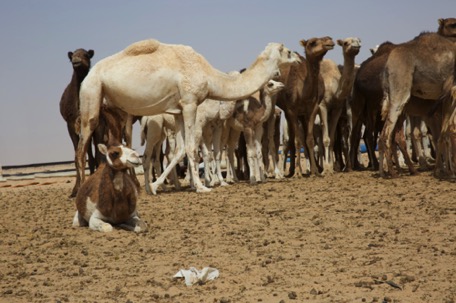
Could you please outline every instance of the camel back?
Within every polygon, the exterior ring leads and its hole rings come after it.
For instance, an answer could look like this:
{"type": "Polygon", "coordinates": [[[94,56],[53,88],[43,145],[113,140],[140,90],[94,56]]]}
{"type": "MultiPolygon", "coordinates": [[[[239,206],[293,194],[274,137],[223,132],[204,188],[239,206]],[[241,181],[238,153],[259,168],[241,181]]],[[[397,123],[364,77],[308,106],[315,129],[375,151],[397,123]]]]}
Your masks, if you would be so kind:
{"type": "Polygon", "coordinates": [[[132,44],[125,49],[124,52],[127,56],[135,56],[145,54],[150,54],[156,51],[160,45],[159,41],[152,39],[148,39],[150,40],[143,40],[132,44]]]}

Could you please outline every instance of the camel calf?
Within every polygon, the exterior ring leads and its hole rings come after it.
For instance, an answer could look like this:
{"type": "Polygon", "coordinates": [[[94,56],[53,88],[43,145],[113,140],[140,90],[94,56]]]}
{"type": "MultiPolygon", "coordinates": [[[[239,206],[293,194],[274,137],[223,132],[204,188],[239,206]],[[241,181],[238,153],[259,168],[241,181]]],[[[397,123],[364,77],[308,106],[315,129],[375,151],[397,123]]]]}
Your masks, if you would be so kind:
{"type": "Polygon", "coordinates": [[[140,232],[147,230],[147,225],[139,217],[136,209],[137,205],[138,189],[131,176],[127,173],[128,169],[140,165],[141,163],[138,153],[114,141],[107,145],[102,144],[98,144],[98,149],[106,158],[106,163],[101,164],[99,169],[84,182],[78,192],[76,198],[76,206],[77,210],[73,220],[73,226],[75,227],[88,225],[90,229],[106,232],[112,231],[112,225],[117,225],[120,227],[131,231],[140,232]]]}

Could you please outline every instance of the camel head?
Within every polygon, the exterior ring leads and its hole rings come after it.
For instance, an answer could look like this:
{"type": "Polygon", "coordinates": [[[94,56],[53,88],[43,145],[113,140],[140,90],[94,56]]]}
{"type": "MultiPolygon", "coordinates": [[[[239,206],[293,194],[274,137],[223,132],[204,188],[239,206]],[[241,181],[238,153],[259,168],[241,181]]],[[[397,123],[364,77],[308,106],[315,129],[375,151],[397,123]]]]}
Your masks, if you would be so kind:
{"type": "Polygon", "coordinates": [[[374,55],[378,49],[379,47],[379,45],[377,45],[374,47],[369,49],[371,53],[371,55],[374,55]]]}
{"type": "Polygon", "coordinates": [[[107,164],[116,170],[122,170],[135,167],[141,164],[141,161],[138,153],[135,151],[117,142],[111,141],[107,145],[103,144],[98,144],[98,148],[101,153],[106,157],[107,164]]]}
{"type": "Polygon", "coordinates": [[[293,52],[282,44],[280,43],[269,43],[266,47],[264,52],[263,53],[267,58],[268,59],[273,59],[277,60],[278,64],[279,68],[280,67],[297,63],[300,63],[301,61],[298,55],[293,52]]]}
{"type": "Polygon", "coordinates": [[[281,82],[280,82],[273,80],[269,80],[267,84],[264,87],[264,92],[270,96],[271,96],[276,94],[284,88],[286,86],[281,82]]]}
{"type": "Polygon", "coordinates": [[[95,51],[91,50],[86,51],[85,49],[78,49],[73,52],[68,52],[68,57],[70,60],[75,70],[79,69],[88,71],[90,68],[91,64],[91,60],[90,60],[93,56],[95,51]]]}
{"type": "Polygon", "coordinates": [[[308,40],[301,39],[300,44],[304,47],[306,56],[309,60],[309,58],[322,57],[327,53],[327,51],[331,50],[334,48],[335,44],[331,37],[325,36],[327,37],[316,38],[312,38],[308,40]]]}
{"type": "Polygon", "coordinates": [[[456,37],[456,18],[448,18],[444,19],[442,18],[438,20],[439,25],[438,32],[441,35],[447,37],[456,37]]]}
{"type": "Polygon", "coordinates": [[[341,40],[342,39],[337,40],[337,44],[343,48],[343,51],[344,55],[352,56],[356,56],[359,52],[361,47],[361,41],[359,38],[355,37],[351,37],[341,40]]]}

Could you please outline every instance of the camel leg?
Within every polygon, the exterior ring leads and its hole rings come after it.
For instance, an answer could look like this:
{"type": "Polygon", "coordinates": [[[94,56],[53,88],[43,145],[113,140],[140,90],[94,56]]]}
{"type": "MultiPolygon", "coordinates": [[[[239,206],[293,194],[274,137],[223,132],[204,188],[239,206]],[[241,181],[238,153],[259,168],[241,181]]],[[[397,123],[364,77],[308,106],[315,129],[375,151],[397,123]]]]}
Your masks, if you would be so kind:
{"type": "MultiPolygon", "coordinates": [[[[404,158],[404,160],[410,171],[411,175],[417,175],[418,173],[415,168],[412,162],[407,149],[407,146],[404,133],[403,124],[404,119],[400,118],[397,125],[397,129],[395,132],[395,141],[404,158]]],[[[397,167],[399,167],[399,163],[397,161],[397,167]]]]}
{"type": "Polygon", "coordinates": [[[139,217],[136,211],[130,218],[129,220],[121,224],[119,224],[119,227],[129,231],[138,232],[136,233],[143,232],[144,232],[148,230],[147,224],[141,219],[139,217]]]}
{"type": "MultiPolygon", "coordinates": [[[[332,109],[331,118],[329,122],[329,154],[327,153],[325,154],[329,155],[329,162],[327,162],[328,167],[328,172],[332,173],[333,171],[334,173],[334,148],[335,142],[336,132],[343,108],[342,107],[338,108],[332,109]]],[[[326,167],[325,170],[326,172],[326,167]]]]}
{"type": "MultiPolygon", "coordinates": [[[[228,140],[227,145],[228,146],[227,150],[229,162],[230,177],[231,175],[233,179],[231,182],[238,182],[238,178],[236,173],[235,170],[235,163],[234,159],[235,153],[235,148],[239,140],[239,139],[241,132],[234,129],[231,129],[230,131],[228,140]]],[[[228,181],[228,176],[227,179],[228,181]]]]}
{"type": "Polygon", "coordinates": [[[152,183],[151,188],[153,194],[155,195],[158,188],[164,184],[165,180],[169,174],[175,167],[180,160],[185,156],[184,129],[184,124],[182,115],[176,115],[176,143],[177,149],[176,156],[168,164],[163,172],[156,181],[152,183]]]}
{"type": "Polygon", "coordinates": [[[208,132],[200,145],[203,157],[204,169],[204,174],[205,186],[211,186],[211,187],[215,185],[215,181],[213,176],[212,165],[213,158],[211,148],[211,135],[209,135],[210,130],[207,130],[208,132]]]}
{"type": "Polygon", "coordinates": [[[182,99],[180,103],[182,107],[182,112],[183,120],[185,128],[184,134],[185,142],[185,148],[188,159],[188,166],[189,166],[193,184],[195,187],[197,192],[208,192],[212,190],[203,185],[199,176],[199,172],[198,167],[196,160],[199,158],[198,153],[198,147],[195,143],[195,127],[196,111],[197,107],[196,102],[197,101],[192,98],[188,100],[182,99]]]}
{"type": "Polygon", "coordinates": [[[359,119],[358,122],[354,125],[349,137],[350,143],[349,155],[351,164],[352,164],[351,169],[358,170],[362,168],[362,164],[358,161],[358,155],[360,146],[360,142],[362,130],[362,123],[359,119]]]}
{"type": "Polygon", "coordinates": [[[211,152],[212,138],[212,129],[204,115],[197,111],[196,113],[194,131],[194,138],[195,146],[200,147],[202,152],[204,167],[204,180],[205,186],[214,186],[214,180],[212,174],[210,160],[212,156],[211,152]]]}
{"type": "Polygon", "coordinates": [[[266,175],[265,168],[263,160],[262,145],[263,129],[263,125],[258,125],[254,132],[254,142],[256,153],[256,161],[257,163],[255,173],[256,171],[256,178],[258,181],[265,182],[266,180],[266,175]]]}
{"type": "Polygon", "coordinates": [[[80,105],[81,127],[78,146],[76,153],[77,171],[77,179],[80,183],[73,190],[72,196],[75,196],[79,187],[85,180],[86,155],[88,150],[88,145],[91,144],[91,138],[94,131],[98,124],[102,100],[101,83],[91,83],[91,87],[86,87],[83,82],[80,92],[80,105]]]}
{"type": "MultiPolygon", "coordinates": [[[[305,171],[302,166],[302,159],[303,157],[305,162],[307,158],[306,156],[302,157],[302,153],[301,151],[304,146],[303,141],[303,132],[302,128],[301,123],[298,123],[295,135],[295,139],[296,153],[296,159],[295,176],[298,177],[302,177],[305,171]]],[[[306,150],[306,148],[303,149],[306,150]]]]}
{"type": "Polygon", "coordinates": [[[325,174],[325,172],[331,172],[332,170],[330,162],[331,162],[330,157],[331,152],[330,147],[330,140],[329,131],[328,108],[325,106],[321,105],[319,106],[319,110],[321,121],[321,126],[322,138],[324,149],[324,155],[323,174],[325,174]]]}
{"type": "Polygon", "coordinates": [[[411,95],[407,92],[402,92],[402,98],[400,94],[398,97],[392,98],[390,102],[383,100],[389,103],[389,107],[385,121],[384,126],[381,133],[379,141],[379,152],[381,160],[379,164],[380,166],[380,175],[385,176],[383,159],[385,159],[387,164],[388,171],[391,177],[397,177],[397,174],[393,166],[392,159],[393,137],[394,131],[397,123],[403,110],[403,107],[411,95]],[[394,103],[394,100],[398,100],[398,103],[394,103]]]}
{"type": "Polygon", "coordinates": [[[306,120],[305,118],[303,121],[303,125],[307,124],[307,129],[305,129],[306,140],[305,138],[305,140],[307,149],[309,154],[310,166],[311,174],[317,176],[321,175],[320,174],[318,170],[317,163],[316,163],[314,147],[315,143],[313,131],[314,126],[315,118],[318,112],[319,108],[318,106],[314,106],[314,108],[307,121],[306,120]]]}
{"type": "Polygon", "coordinates": [[[268,148],[268,162],[270,166],[271,164],[274,171],[274,174],[276,179],[281,179],[283,178],[283,174],[279,167],[278,151],[278,147],[275,142],[274,138],[275,132],[276,118],[275,114],[271,114],[270,117],[267,122],[268,148]]]}
{"type": "Polygon", "coordinates": [[[249,175],[250,183],[251,184],[253,185],[257,183],[258,179],[256,178],[257,174],[257,167],[256,150],[254,141],[254,137],[253,130],[250,128],[245,128],[244,130],[244,134],[246,143],[247,151],[247,161],[249,165],[250,171],[249,175]]]}
{"type": "MultiPolygon", "coordinates": [[[[133,115],[128,114],[124,112],[122,113],[126,116],[125,120],[125,123],[123,135],[125,140],[125,143],[128,148],[131,148],[132,146],[133,119],[133,115]]],[[[139,187],[140,187],[140,183],[136,175],[136,173],[134,168],[130,168],[129,170],[129,174],[130,174],[135,184],[139,187]]]]}
{"type": "Polygon", "coordinates": [[[287,111],[286,110],[285,115],[287,121],[288,129],[288,135],[287,154],[284,154],[285,158],[285,162],[286,164],[286,159],[288,152],[290,155],[289,172],[287,176],[285,177],[293,177],[295,174],[296,158],[295,160],[296,154],[296,150],[295,139],[297,123],[297,116],[293,113],[287,111]]]}
{"type": "MultiPolygon", "coordinates": [[[[156,176],[160,176],[162,175],[164,171],[163,166],[164,155],[162,152],[162,150],[164,139],[160,138],[160,139],[155,145],[153,151],[152,161],[152,165],[150,165],[154,168],[155,174],[156,176]]],[[[167,178],[169,174],[164,177],[166,177],[164,181],[160,186],[161,187],[163,191],[168,191],[168,189],[166,185],[166,178],[167,178]]],[[[172,174],[173,171],[175,171],[175,167],[171,168],[170,173],[172,174]]],[[[168,161],[167,166],[171,163],[168,161]]]]}
{"type": "MultiPolygon", "coordinates": [[[[73,144],[75,156],[74,161],[76,171],[78,172],[77,150],[78,148],[79,136],[76,132],[73,127],[68,124],[67,125],[67,129],[73,144]]],[[[70,197],[75,197],[80,186],[80,178],[79,174],[77,174],[76,179],[76,181],[71,193],[70,197]]]]}
{"type": "MultiPolygon", "coordinates": [[[[167,163],[171,163],[173,160],[173,158],[177,156],[177,149],[176,136],[174,130],[166,129],[165,128],[166,136],[165,134],[166,140],[166,149],[165,154],[166,152],[167,163]]],[[[171,175],[172,181],[175,187],[175,189],[180,190],[181,186],[178,176],[176,166],[171,170],[171,175]]]]}
{"type": "MultiPolygon", "coordinates": [[[[222,122],[221,129],[221,148],[225,148],[226,173],[226,179],[225,177],[226,182],[231,183],[235,182],[234,181],[235,176],[234,172],[234,168],[230,162],[231,160],[234,164],[234,156],[233,154],[232,159],[231,159],[229,143],[231,132],[233,132],[228,124],[226,120],[222,122]]],[[[234,153],[234,149],[233,152],[234,153]]]]}
{"type": "Polygon", "coordinates": [[[424,147],[423,145],[423,141],[424,137],[422,132],[421,131],[421,127],[422,121],[420,118],[416,117],[410,117],[411,136],[412,146],[414,151],[415,149],[416,157],[417,155],[419,165],[421,169],[426,170],[428,169],[428,165],[424,147]]]}
{"type": "Polygon", "coordinates": [[[148,140],[147,142],[143,156],[143,165],[144,173],[145,185],[146,193],[151,194],[152,194],[152,192],[150,186],[150,181],[152,177],[152,171],[151,160],[153,149],[152,151],[151,144],[150,145],[148,140]]]}
{"type": "Polygon", "coordinates": [[[222,129],[221,125],[217,125],[213,133],[213,149],[216,167],[215,168],[215,172],[219,181],[221,186],[226,186],[229,184],[224,181],[224,179],[222,174],[221,165],[221,156],[222,158],[221,145],[222,129]]]}
{"type": "MultiPolygon", "coordinates": [[[[210,149],[212,137],[212,131],[209,126],[205,126],[201,128],[201,133],[204,133],[204,137],[198,133],[200,132],[196,130],[199,129],[197,125],[195,129],[195,144],[201,148],[203,158],[204,168],[204,182],[205,186],[209,187],[214,185],[211,171],[210,166],[210,160],[211,156],[210,153],[210,149]]],[[[196,121],[196,125],[199,124],[196,121]]]]}

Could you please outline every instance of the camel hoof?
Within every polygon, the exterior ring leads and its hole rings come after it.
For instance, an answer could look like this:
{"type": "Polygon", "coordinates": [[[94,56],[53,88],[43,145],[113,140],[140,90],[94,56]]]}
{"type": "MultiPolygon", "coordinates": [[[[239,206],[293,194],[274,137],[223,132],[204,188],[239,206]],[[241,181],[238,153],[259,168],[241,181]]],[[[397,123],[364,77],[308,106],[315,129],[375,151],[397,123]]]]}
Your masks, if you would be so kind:
{"type": "Polygon", "coordinates": [[[135,227],[134,228],[134,232],[139,233],[146,232],[148,231],[148,227],[146,223],[142,221],[139,221],[135,227]]]}
{"type": "Polygon", "coordinates": [[[203,186],[199,188],[197,188],[196,192],[198,193],[202,193],[211,192],[211,189],[207,187],[203,186]]]}
{"type": "Polygon", "coordinates": [[[276,179],[281,180],[279,179],[284,179],[284,178],[283,174],[279,173],[276,173],[274,177],[276,179]]]}
{"type": "Polygon", "coordinates": [[[413,170],[409,173],[413,176],[419,176],[420,174],[417,170],[413,170]]]}
{"type": "Polygon", "coordinates": [[[227,182],[223,181],[220,183],[220,186],[229,186],[229,184],[227,182]]]}
{"type": "Polygon", "coordinates": [[[151,186],[151,191],[153,195],[157,195],[157,191],[158,185],[154,183],[152,183],[151,186]]]}

